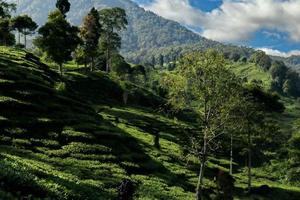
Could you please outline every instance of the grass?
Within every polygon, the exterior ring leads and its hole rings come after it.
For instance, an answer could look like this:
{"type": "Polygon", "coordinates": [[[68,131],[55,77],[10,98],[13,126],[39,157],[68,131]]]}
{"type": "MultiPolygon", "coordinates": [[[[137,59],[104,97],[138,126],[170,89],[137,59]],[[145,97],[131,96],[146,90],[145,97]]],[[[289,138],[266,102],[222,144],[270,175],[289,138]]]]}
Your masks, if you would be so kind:
{"type": "MultiPolygon", "coordinates": [[[[125,179],[131,179],[135,186],[135,199],[142,200],[150,199],[183,200],[194,199],[194,192],[197,181],[198,163],[196,159],[185,154],[183,136],[191,124],[160,112],[159,106],[163,102],[160,98],[134,85],[128,85],[136,90],[128,105],[124,105],[122,101],[123,87],[115,80],[100,72],[83,74],[73,71],[73,66],[68,66],[73,72],[67,72],[63,78],[35,58],[28,59],[27,52],[1,47],[0,52],[0,111],[0,199],[82,199],[101,200],[116,199],[118,186],[125,179]],[[160,137],[160,150],[154,144],[154,137],[159,131],[160,137]],[[133,100],[134,96],[139,96],[140,101],[133,100]]],[[[258,168],[255,185],[267,184],[275,188],[270,195],[275,194],[274,199],[292,199],[299,194],[299,188],[282,185],[275,181],[269,180],[268,174],[258,173],[262,170],[258,168]]],[[[213,178],[213,172],[217,167],[228,171],[228,160],[211,157],[208,163],[207,175],[205,179],[206,188],[216,188],[213,178]]],[[[237,181],[235,199],[252,199],[243,194],[242,190],[245,186],[246,180],[244,172],[240,171],[235,177],[237,181]]],[[[268,198],[263,195],[258,195],[258,198],[268,198]]]]}

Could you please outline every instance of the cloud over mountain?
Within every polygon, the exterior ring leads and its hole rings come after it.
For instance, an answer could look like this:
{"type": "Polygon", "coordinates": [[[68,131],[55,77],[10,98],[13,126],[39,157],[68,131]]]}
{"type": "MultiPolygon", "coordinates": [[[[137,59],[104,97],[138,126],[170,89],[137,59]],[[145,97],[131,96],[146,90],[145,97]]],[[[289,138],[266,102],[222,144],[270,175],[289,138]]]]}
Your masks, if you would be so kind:
{"type": "Polygon", "coordinates": [[[164,17],[177,21],[186,25],[201,28],[201,32],[200,34],[208,38],[225,42],[235,42],[247,40],[251,38],[255,32],[264,29],[286,33],[289,40],[296,42],[300,42],[300,1],[298,0],[224,0],[221,6],[209,12],[205,12],[199,9],[192,7],[188,0],[155,0],[154,2],[144,7],[164,17]]]}

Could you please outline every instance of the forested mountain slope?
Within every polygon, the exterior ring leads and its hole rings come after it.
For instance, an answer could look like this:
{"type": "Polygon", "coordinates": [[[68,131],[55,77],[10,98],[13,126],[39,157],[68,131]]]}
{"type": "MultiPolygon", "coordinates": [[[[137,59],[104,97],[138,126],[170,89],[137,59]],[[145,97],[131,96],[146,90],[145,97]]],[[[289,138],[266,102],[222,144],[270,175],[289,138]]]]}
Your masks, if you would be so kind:
{"type": "MultiPolygon", "coordinates": [[[[77,25],[81,24],[83,18],[92,7],[99,9],[109,7],[120,7],[125,9],[128,17],[129,24],[126,31],[123,32],[122,37],[122,52],[130,52],[143,50],[160,47],[164,47],[172,45],[189,44],[197,42],[202,42],[214,44],[218,44],[216,42],[208,40],[187,29],[176,22],[162,18],[151,12],[146,11],[135,3],[129,0],[71,0],[70,2],[72,5],[70,12],[68,13],[68,17],[71,22],[77,25]]],[[[55,1],[51,0],[23,0],[19,2],[17,12],[18,14],[23,13],[31,15],[36,22],[41,25],[45,23],[49,12],[55,8],[55,1]]],[[[11,2],[17,2],[17,0],[8,0],[11,2]]]]}
{"type": "MultiPolygon", "coordinates": [[[[206,39],[188,29],[176,22],[165,19],[149,11],[146,11],[135,3],[129,0],[70,0],[72,6],[68,16],[69,19],[73,24],[80,25],[83,18],[92,6],[98,9],[109,7],[121,7],[125,9],[128,16],[129,26],[128,24],[127,30],[122,33],[122,54],[131,62],[137,63],[141,62],[148,63],[152,63],[153,57],[158,60],[160,55],[165,56],[165,60],[169,62],[175,57],[183,54],[187,52],[191,52],[197,50],[204,50],[210,48],[220,49],[220,51],[229,53],[234,58],[236,55],[249,57],[254,51],[253,49],[249,48],[225,44],[206,39]]],[[[13,2],[18,3],[16,14],[29,14],[40,25],[44,24],[50,11],[54,9],[55,5],[55,1],[51,0],[24,0],[20,1],[16,0],[8,0],[8,2],[13,2]]],[[[290,67],[299,70],[299,56],[292,56],[288,58],[272,57],[276,60],[282,60],[290,67]]]]}

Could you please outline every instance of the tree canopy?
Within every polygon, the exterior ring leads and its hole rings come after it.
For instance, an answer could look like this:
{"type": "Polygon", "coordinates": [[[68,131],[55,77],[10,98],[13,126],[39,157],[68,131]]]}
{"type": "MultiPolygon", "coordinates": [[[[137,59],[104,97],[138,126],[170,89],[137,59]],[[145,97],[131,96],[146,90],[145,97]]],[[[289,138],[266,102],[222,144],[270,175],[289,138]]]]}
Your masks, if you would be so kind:
{"type": "Polygon", "coordinates": [[[102,33],[100,40],[100,44],[102,49],[105,53],[106,57],[106,71],[109,72],[111,65],[111,56],[116,53],[117,53],[121,46],[121,37],[118,33],[123,29],[125,29],[128,23],[125,10],[120,8],[109,8],[107,9],[103,9],[99,11],[99,18],[102,29],[102,33]]]}
{"type": "Polygon", "coordinates": [[[48,19],[47,23],[38,30],[39,35],[34,41],[36,46],[46,53],[48,57],[60,66],[60,71],[62,74],[62,64],[67,61],[72,60],[71,54],[76,48],[80,42],[80,38],[78,36],[79,31],[77,27],[71,25],[67,22],[62,13],[58,10],[57,10],[50,13],[48,19]]]}

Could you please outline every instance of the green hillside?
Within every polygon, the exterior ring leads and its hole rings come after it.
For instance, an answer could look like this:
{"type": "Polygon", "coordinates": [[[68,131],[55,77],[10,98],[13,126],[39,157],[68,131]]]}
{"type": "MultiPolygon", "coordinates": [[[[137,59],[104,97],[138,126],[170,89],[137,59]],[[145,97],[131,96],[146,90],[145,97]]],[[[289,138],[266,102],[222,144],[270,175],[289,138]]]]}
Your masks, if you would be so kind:
{"type": "Polygon", "coordinates": [[[236,74],[242,78],[246,78],[249,82],[254,81],[262,81],[262,83],[265,89],[269,90],[271,86],[272,78],[270,74],[262,69],[262,68],[253,63],[234,62],[231,62],[229,66],[236,74]]]}
{"type": "MultiPolygon", "coordinates": [[[[69,72],[62,78],[55,72],[40,62],[38,58],[29,53],[8,48],[0,47],[0,106],[1,110],[0,123],[0,199],[19,199],[23,197],[44,199],[48,197],[52,199],[115,199],[117,195],[117,190],[121,182],[126,179],[132,180],[135,185],[135,199],[194,199],[194,191],[197,180],[198,164],[194,158],[185,155],[181,138],[187,130],[191,131],[193,125],[173,117],[169,117],[158,111],[164,100],[134,85],[122,84],[99,72],[88,74],[76,72],[69,72]],[[122,98],[124,86],[134,88],[134,99],[129,97],[129,105],[123,105],[122,98]],[[154,139],[159,129],[160,133],[160,148],[155,146],[154,139]]],[[[270,199],[287,200],[298,199],[300,192],[299,188],[279,184],[275,177],[260,170],[254,170],[254,187],[266,184],[272,188],[269,193],[247,197],[240,190],[247,186],[243,167],[239,166],[239,171],[235,176],[237,188],[235,192],[236,199],[270,199]]],[[[217,167],[228,171],[228,160],[210,158],[205,182],[211,194],[216,187],[213,181],[214,172],[217,167]]]]}

